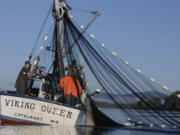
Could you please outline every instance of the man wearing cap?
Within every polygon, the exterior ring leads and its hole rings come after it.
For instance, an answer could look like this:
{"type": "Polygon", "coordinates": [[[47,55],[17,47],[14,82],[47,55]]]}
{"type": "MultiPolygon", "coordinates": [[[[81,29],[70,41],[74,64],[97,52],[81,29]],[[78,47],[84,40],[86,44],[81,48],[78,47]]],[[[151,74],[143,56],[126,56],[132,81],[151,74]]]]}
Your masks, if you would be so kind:
{"type": "Polygon", "coordinates": [[[24,95],[28,94],[27,93],[28,81],[28,77],[32,76],[32,73],[30,71],[31,65],[29,61],[26,61],[23,67],[19,73],[19,74],[16,81],[15,86],[17,94],[24,95]]]}

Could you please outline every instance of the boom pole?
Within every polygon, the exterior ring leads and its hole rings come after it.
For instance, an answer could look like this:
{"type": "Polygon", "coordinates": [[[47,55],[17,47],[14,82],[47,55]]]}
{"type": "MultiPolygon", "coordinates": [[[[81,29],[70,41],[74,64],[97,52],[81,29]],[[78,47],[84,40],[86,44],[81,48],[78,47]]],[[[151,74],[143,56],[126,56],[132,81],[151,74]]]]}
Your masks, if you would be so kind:
{"type": "Polygon", "coordinates": [[[88,23],[79,36],[74,42],[69,49],[67,53],[66,51],[67,54],[70,50],[71,52],[71,50],[76,44],[83,35],[92,24],[96,19],[99,15],[100,17],[100,13],[97,11],[92,11],[91,13],[95,15],[89,23],[88,23]]]}

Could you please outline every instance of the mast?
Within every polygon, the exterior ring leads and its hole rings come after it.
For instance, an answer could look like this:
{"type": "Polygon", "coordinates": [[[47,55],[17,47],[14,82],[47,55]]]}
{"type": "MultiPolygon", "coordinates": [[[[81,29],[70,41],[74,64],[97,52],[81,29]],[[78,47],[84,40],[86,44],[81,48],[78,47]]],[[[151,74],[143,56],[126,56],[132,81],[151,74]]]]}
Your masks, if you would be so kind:
{"type": "MultiPolygon", "coordinates": [[[[65,0],[54,0],[53,15],[56,21],[55,26],[55,59],[54,68],[55,74],[59,72],[59,76],[55,76],[58,77],[56,80],[63,77],[65,74],[64,61],[63,57],[67,58],[66,54],[68,53],[65,50],[64,53],[65,53],[64,56],[63,55],[63,47],[66,48],[66,45],[64,41],[65,27],[65,22],[63,17],[67,12],[70,7],[69,8],[67,4],[66,6],[65,0]],[[59,27],[61,23],[61,30],[59,27]],[[61,32],[61,36],[60,34],[61,32]],[[56,63],[57,62],[59,63],[56,63]]],[[[90,98],[86,98],[87,97],[89,96],[85,95],[84,95],[86,99],[88,103],[88,104],[85,105],[85,101],[84,103],[82,103],[79,92],[79,88],[77,84],[77,80],[74,75],[73,77],[72,75],[77,90],[79,101],[85,109],[86,111],[86,125],[89,126],[94,126],[94,123],[92,111],[90,98]]],[[[85,32],[99,15],[101,15],[97,12],[94,12],[95,16],[88,24],[83,31],[79,37],[75,40],[74,44],[72,44],[72,48],[75,45],[85,32]]],[[[67,64],[70,64],[69,61],[67,60],[67,64]]],[[[71,47],[70,49],[72,49],[71,47]]]]}
{"type": "Polygon", "coordinates": [[[53,13],[53,15],[55,19],[55,32],[54,30],[55,38],[55,57],[54,70],[59,70],[55,72],[58,72],[59,76],[58,77],[60,78],[64,76],[65,74],[64,66],[64,62],[62,52],[62,46],[63,46],[61,41],[62,39],[60,38],[64,36],[62,34],[60,37],[60,22],[61,22],[65,12],[67,11],[67,7],[65,1],[66,0],[54,0],[53,13]]]}
{"type": "Polygon", "coordinates": [[[65,75],[64,66],[63,58],[62,53],[62,47],[60,39],[60,29],[59,28],[60,20],[56,20],[55,27],[55,37],[56,35],[55,40],[55,46],[56,44],[55,49],[55,58],[58,62],[59,72],[60,77],[63,77],[65,75]]]}

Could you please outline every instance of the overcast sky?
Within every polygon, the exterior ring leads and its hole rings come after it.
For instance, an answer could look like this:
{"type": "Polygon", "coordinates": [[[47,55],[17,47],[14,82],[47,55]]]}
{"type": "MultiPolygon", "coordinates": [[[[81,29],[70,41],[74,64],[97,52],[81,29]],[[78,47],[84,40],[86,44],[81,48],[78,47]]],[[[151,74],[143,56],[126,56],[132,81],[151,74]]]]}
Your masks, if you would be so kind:
{"type": "MultiPolygon", "coordinates": [[[[101,15],[92,26],[89,30],[89,33],[93,33],[97,40],[104,43],[108,48],[116,52],[122,59],[126,60],[135,68],[141,69],[143,73],[150,77],[152,77],[162,85],[167,85],[170,89],[175,90],[180,89],[180,10],[180,0],[66,0],[73,8],[72,14],[77,22],[84,25],[91,19],[91,15],[85,12],[79,12],[79,8],[84,11],[97,10],[101,13],[101,15]]],[[[37,36],[46,14],[52,0],[14,0],[10,1],[2,0],[0,2],[0,80],[0,88],[5,88],[12,89],[14,83],[19,71],[30,52],[37,36]]]]}

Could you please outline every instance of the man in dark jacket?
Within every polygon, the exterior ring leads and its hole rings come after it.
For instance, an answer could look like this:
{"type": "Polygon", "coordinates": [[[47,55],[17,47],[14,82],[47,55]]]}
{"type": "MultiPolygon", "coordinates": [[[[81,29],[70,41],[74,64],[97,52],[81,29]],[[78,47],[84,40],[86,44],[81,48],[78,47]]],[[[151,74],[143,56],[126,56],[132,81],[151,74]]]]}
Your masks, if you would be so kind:
{"type": "Polygon", "coordinates": [[[28,77],[32,76],[31,75],[31,72],[30,71],[31,65],[29,61],[26,61],[24,66],[19,73],[19,74],[16,81],[15,86],[17,94],[24,95],[28,94],[27,93],[28,83],[28,77]]]}

